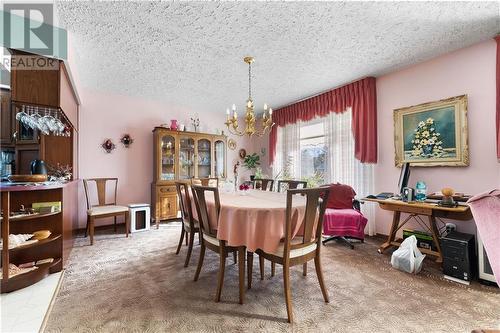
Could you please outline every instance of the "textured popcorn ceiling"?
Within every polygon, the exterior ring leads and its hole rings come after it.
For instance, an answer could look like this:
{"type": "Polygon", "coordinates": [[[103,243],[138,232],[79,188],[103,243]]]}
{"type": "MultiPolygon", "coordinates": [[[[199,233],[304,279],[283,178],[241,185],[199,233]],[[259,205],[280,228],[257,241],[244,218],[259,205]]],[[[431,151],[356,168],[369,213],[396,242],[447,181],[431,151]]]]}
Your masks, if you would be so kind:
{"type": "Polygon", "coordinates": [[[247,55],[255,56],[253,88],[256,106],[267,102],[275,108],[368,75],[379,75],[491,38],[500,32],[499,2],[421,2],[415,3],[319,2],[225,2],[221,3],[209,2],[154,2],[57,2],[59,24],[71,33],[75,50],[77,69],[83,86],[110,92],[161,100],[176,108],[206,112],[222,112],[235,101],[241,110],[247,95],[247,66],[241,59],[247,55]]]}

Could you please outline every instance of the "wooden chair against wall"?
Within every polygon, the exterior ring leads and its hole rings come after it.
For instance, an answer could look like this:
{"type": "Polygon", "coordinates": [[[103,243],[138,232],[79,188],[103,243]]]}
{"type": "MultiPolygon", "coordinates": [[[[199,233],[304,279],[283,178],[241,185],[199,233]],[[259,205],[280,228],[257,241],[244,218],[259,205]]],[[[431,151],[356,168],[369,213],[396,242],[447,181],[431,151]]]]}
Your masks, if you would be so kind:
{"type": "Polygon", "coordinates": [[[242,305],[244,300],[245,256],[245,246],[235,247],[227,246],[226,241],[217,239],[217,230],[212,228],[206,200],[206,193],[211,192],[214,198],[215,208],[214,224],[218,224],[220,209],[220,201],[219,192],[217,187],[207,187],[194,185],[192,188],[193,196],[198,215],[199,224],[202,235],[202,239],[198,266],[195,274],[194,281],[197,281],[202,267],[206,248],[218,253],[220,258],[220,263],[218,275],[218,283],[215,300],[216,302],[220,301],[224,278],[225,265],[227,254],[231,252],[238,252],[239,281],[239,301],[242,305]]]}
{"type": "Polygon", "coordinates": [[[129,209],[127,206],[116,205],[118,178],[92,178],[83,180],[85,193],[87,202],[87,223],[85,237],[87,236],[87,231],[90,235],[90,244],[93,245],[94,241],[94,220],[101,218],[114,217],[114,229],[116,233],[117,216],[124,215],[126,227],[125,233],[127,238],[128,236],[130,226],[129,209]],[[114,182],[114,188],[112,202],[106,203],[106,186],[108,182],[114,182]],[[97,191],[97,205],[92,204],[89,185],[95,182],[97,191]]]}
{"type": "MultiPolygon", "coordinates": [[[[271,262],[283,265],[284,291],[288,318],[288,322],[293,322],[293,317],[290,284],[290,267],[301,264],[306,268],[307,261],[314,260],[317,276],[325,303],[329,302],[328,294],[324,283],[320,259],[322,224],[328,196],[329,192],[329,188],[312,188],[310,189],[293,189],[287,191],[286,219],[285,224],[285,238],[275,253],[268,253],[259,249],[255,252],[261,257],[271,261],[271,262]],[[303,195],[306,200],[306,205],[304,219],[302,222],[304,232],[302,236],[298,236],[292,239],[292,204],[296,194],[303,195]],[[326,198],[321,201],[321,197],[326,198]]],[[[304,276],[306,272],[304,269],[304,276]]]]}
{"type": "Polygon", "coordinates": [[[253,186],[257,189],[259,189],[265,191],[273,191],[274,180],[272,179],[256,179],[254,180],[255,186],[253,186]]]}
{"type": "Polygon", "coordinates": [[[278,192],[283,192],[283,190],[292,189],[298,189],[300,184],[301,186],[300,188],[304,189],[307,188],[307,181],[291,180],[279,180],[277,184],[278,188],[278,192]],[[282,188],[284,184],[288,186],[284,189],[282,188]]]}
{"type": "Polygon", "coordinates": [[[181,182],[175,182],[176,188],[179,199],[181,211],[182,225],[181,234],[178,246],[176,252],[177,255],[179,253],[183,242],[184,236],[188,239],[188,250],[185,262],[184,267],[188,266],[192,252],[195,234],[198,233],[200,236],[200,244],[201,242],[201,234],[200,234],[198,221],[195,220],[193,216],[192,205],[189,193],[189,184],[181,182]]]}

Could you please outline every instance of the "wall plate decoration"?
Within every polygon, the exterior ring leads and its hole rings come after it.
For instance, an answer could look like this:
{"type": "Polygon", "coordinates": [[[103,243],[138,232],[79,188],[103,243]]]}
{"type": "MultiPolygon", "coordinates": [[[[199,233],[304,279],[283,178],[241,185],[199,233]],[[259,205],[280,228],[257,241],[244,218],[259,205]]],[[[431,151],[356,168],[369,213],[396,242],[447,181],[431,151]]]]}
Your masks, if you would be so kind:
{"type": "Polygon", "coordinates": [[[237,145],[235,140],[233,139],[229,139],[228,142],[228,148],[231,150],[235,150],[237,145]]]}
{"type": "Polygon", "coordinates": [[[247,153],[245,149],[243,148],[239,150],[239,156],[242,160],[243,159],[246,157],[247,153]]]}
{"type": "Polygon", "coordinates": [[[129,134],[124,134],[120,140],[120,141],[123,145],[125,148],[129,148],[129,147],[134,141],[129,134]]]}
{"type": "Polygon", "coordinates": [[[107,153],[111,153],[116,147],[116,146],[112,141],[111,139],[106,139],[101,145],[101,146],[104,150],[107,153]]]}
{"type": "Polygon", "coordinates": [[[467,94],[442,100],[394,110],[395,156],[395,164],[399,167],[404,163],[409,162],[413,166],[469,166],[469,159],[467,117],[467,94]]]}

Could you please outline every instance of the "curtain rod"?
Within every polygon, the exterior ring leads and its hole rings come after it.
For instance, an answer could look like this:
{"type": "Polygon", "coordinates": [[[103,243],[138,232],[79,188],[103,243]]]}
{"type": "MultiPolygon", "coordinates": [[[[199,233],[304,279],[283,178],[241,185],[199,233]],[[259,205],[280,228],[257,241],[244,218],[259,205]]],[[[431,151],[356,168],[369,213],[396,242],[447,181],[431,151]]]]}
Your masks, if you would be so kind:
{"type": "Polygon", "coordinates": [[[330,88],[321,92],[317,93],[313,95],[308,96],[296,101],[286,104],[275,109],[278,110],[284,108],[285,108],[294,104],[300,103],[301,102],[318,96],[328,92],[342,87],[353,83],[359,81],[360,81],[373,76],[367,76],[360,79],[356,79],[356,80],[337,86],[333,88],[330,88]]]}

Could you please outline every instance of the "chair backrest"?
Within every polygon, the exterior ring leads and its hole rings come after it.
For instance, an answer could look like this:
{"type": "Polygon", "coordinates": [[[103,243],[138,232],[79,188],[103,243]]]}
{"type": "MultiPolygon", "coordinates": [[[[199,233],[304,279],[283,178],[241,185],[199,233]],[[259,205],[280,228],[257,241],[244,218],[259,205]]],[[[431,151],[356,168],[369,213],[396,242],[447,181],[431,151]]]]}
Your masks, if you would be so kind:
{"type": "Polygon", "coordinates": [[[356,193],[352,187],[348,185],[344,184],[336,183],[328,184],[323,186],[330,188],[330,195],[327,204],[327,208],[336,209],[353,209],[354,200],[356,193]]]}
{"type": "Polygon", "coordinates": [[[219,178],[213,177],[210,177],[206,178],[192,178],[191,181],[191,185],[198,185],[205,186],[218,187],[219,185],[219,178]]]}
{"type": "Polygon", "coordinates": [[[272,179],[256,179],[254,180],[255,186],[253,186],[257,189],[260,189],[264,191],[272,191],[273,189],[274,180],[272,179]]]}
{"type": "Polygon", "coordinates": [[[282,192],[283,190],[292,189],[298,189],[300,184],[301,186],[300,188],[304,189],[307,188],[307,181],[293,180],[279,180],[278,183],[278,192],[282,192]],[[282,188],[284,184],[288,186],[284,189],[282,188]]]}
{"type": "Polygon", "coordinates": [[[321,245],[321,238],[323,222],[323,217],[325,212],[327,200],[330,193],[329,188],[323,187],[318,188],[302,189],[292,189],[287,191],[286,219],[285,234],[285,239],[284,256],[289,256],[291,249],[301,248],[316,243],[318,252],[321,245]],[[291,245],[292,233],[293,200],[304,200],[304,197],[306,201],[305,214],[302,222],[303,230],[302,241],[300,244],[295,244],[291,245]],[[302,196],[297,196],[298,194],[302,196]]]}
{"type": "Polygon", "coordinates": [[[198,220],[202,233],[209,235],[213,237],[217,237],[217,231],[211,227],[210,219],[214,218],[213,224],[218,225],[219,216],[220,210],[220,202],[219,191],[217,187],[202,186],[192,185],[192,193],[196,208],[198,217],[198,220]],[[209,213],[206,197],[207,192],[211,192],[213,195],[215,206],[215,213],[212,217],[209,213]]]}
{"type": "Polygon", "coordinates": [[[112,205],[116,205],[117,192],[117,188],[118,178],[91,178],[83,180],[87,204],[87,210],[95,206],[112,205]],[[112,182],[114,185],[113,197],[112,202],[106,202],[106,193],[107,193],[106,189],[108,182],[112,182]],[[92,204],[90,189],[90,185],[95,183],[97,191],[97,204],[95,205],[92,204]]]}
{"type": "Polygon", "coordinates": [[[194,228],[194,221],[192,211],[192,206],[190,197],[189,192],[189,184],[182,182],[175,182],[177,192],[179,199],[181,211],[181,215],[184,222],[188,223],[192,231],[194,228]]]}

